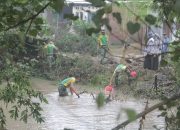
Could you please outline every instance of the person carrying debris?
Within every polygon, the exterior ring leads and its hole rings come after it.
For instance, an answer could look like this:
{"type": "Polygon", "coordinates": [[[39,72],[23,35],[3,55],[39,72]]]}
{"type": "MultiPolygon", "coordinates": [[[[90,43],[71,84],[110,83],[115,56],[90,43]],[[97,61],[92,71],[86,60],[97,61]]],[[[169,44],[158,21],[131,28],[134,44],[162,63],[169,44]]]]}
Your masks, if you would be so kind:
{"type": "Polygon", "coordinates": [[[118,66],[116,67],[110,80],[110,84],[112,84],[113,77],[115,77],[115,85],[118,86],[119,85],[119,81],[121,77],[120,78],[120,73],[123,72],[125,72],[127,74],[128,78],[128,82],[130,85],[130,80],[136,78],[137,76],[137,75],[136,71],[133,71],[125,65],[123,64],[118,64],[120,65],[116,65],[118,66]]]}
{"type": "Polygon", "coordinates": [[[100,35],[98,37],[98,43],[100,50],[102,58],[101,59],[100,63],[103,64],[103,61],[106,57],[107,52],[109,51],[108,42],[108,37],[105,32],[105,29],[103,28],[102,27],[100,35]]]}
{"type": "Polygon", "coordinates": [[[59,92],[59,96],[63,97],[64,96],[68,96],[68,93],[67,88],[69,88],[72,96],[74,92],[78,97],[79,98],[80,98],[79,94],[76,92],[73,86],[74,82],[75,84],[76,78],[74,77],[70,77],[68,78],[67,78],[61,81],[60,79],[59,84],[58,90],[59,92]]]}

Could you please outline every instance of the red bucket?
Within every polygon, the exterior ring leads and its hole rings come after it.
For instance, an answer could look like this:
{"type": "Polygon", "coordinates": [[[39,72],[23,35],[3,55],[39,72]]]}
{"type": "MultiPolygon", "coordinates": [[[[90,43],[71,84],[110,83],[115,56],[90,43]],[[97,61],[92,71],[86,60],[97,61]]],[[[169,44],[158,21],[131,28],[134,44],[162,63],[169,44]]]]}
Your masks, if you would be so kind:
{"type": "Polygon", "coordinates": [[[131,77],[136,78],[137,76],[137,72],[135,71],[131,71],[130,73],[131,77]]]}
{"type": "Polygon", "coordinates": [[[105,87],[105,91],[107,91],[111,92],[113,90],[113,86],[111,85],[109,85],[105,87]]]}

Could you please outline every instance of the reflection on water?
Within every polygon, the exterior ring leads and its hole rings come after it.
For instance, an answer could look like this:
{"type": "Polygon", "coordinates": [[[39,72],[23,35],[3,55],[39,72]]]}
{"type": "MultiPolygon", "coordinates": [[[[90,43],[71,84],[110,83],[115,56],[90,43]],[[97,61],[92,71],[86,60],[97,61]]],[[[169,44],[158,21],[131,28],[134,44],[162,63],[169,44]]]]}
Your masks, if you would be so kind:
{"type": "MultiPolygon", "coordinates": [[[[113,101],[107,104],[101,109],[97,109],[96,104],[92,97],[88,94],[82,94],[80,99],[75,96],[71,96],[62,98],[59,97],[57,92],[53,93],[47,94],[46,96],[49,102],[49,104],[44,104],[43,106],[44,110],[43,115],[45,118],[46,122],[42,124],[38,124],[36,123],[32,120],[30,120],[28,124],[24,125],[23,123],[12,123],[12,121],[8,123],[9,129],[12,130],[62,130],[65,128],[70,128],[76,130],[110,130],[114,127],[127,119],[126,115],[122,110],[122,108],[133,108],[138,113],[144,110],[145,105],[144,101],[135,101],[137,100],[131,101],[113,101]],[[117,116],[120,111],[120,117],[117,121],[117,116]]],[[[164,119],[162,118],[158,118],[154,115],[158,115],[160,113],[157,111],[155,111],[146,116],[146,119],[144,123],[144,129],[142,130],[154,130],[153,125],[157,125],[158,128],[162,128],[164,125],[164,119]]],[[[126,126],[125,130],[138,130],[139,126],[138,125],[138,121],[140,120],[138,120],[126,126]]]]}

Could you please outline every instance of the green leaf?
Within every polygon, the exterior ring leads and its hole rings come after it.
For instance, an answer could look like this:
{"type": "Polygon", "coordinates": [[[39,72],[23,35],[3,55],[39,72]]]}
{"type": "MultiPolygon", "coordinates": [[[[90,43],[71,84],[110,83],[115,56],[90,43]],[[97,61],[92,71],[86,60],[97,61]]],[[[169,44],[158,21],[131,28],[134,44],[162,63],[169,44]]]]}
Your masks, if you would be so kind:
{"type": "Polygon", "coordinates": [[[99,27],[103,24],[101,22],[102,20],[102,16],[104,15],[105,11],[103,8],[101,9],[99,9],[93,17],[92,20],[96,25],[98,27],[99,27]]]}
{"type": "Polygon", "coordinates": [[[58,12],[62,10],[64,6],[64,0],[53,0],[53,2],[49,5],[58,12]]]}
{"type": "Polygon", "coordinates": [[[130,21],[127,23],[127,28],[130,34],[133,34],[139,31],[140,27],[140,24],[138,23],[134,23],[130,21]]]}
{"type": "Polygon", "coordinates": [[[24,4],[28,2],[28,0],[15,0],[15,2],[22,4],[24,4]]]}
{"type": "Polygon", "coordinates": [[[26,123],[27,123],[28,115],[28,109],[27,108],[21,112],[21,116],[20,120],[22,120],[26,123]]]}
{"type": "Polygon", "coordinates": [[[11,118],[14,118],[15,120],[20,116],[18,114],[19,110],[17,106],[13,106],[12,108],[15,108],[9,111],[11,118]]]}
{"type": "Polygon", "coordinates": [[[44,22],[42,18],[39,17],[35,19],[34,22],[36,24],[43,24],[43,22],[44,22]]]}
{"type": "Polygon", "coordinates": [[[74,14],[64,14],[64,17],[65,19],[76,20],[78,19],[78,16],[74,16],[74,14]]]}
{"type": "Polygon", "coordinates": [[[170,101],[166,104],[167,108],[171,108],[177,105],[177,102],[175,101],[170,101]]]}
{"type": "Polygon", "coordinates": [[[114,1],[114,4],[118,6],[120,6],[121,5],[119,1],[114,1]]]}
{"type": "Polygon", "coordinates": [[[157,17],[156,19],[156,17],[150,14],[146,16],[145,17],[145,21],[149,23],[150,25],[154,25],[156,22],[157,17]]]}
{"type": "Polygon", "coordinates": [[[97,7],[101,7],[105,5],[105,3],[106,5],[105,0],[85,0],[87,1],[91,3],[92,3],[93,6],[97,7]]]}
{"type": "Polygon", "coordinates": [[[161,62],[161,66],[163,67],[168,65],[168,62],[167,61],[163,59],[161,62]]]}
{"type": "Polygon", "coordinates": [[[108,4],[104,6],[105,13],[107,14],[112,12],[112,5],[110,4],[108,4]]]}
{"type": "Polygon", "coordinates": [[[107,18],[105,18],[101,20],[102,25],[106,25],[107,28],[110,32],[112,30],[111,26],[109,24],[109,19],[107,18]]]}
{"type": "Polygon", "coordinates": [[[39,31],[35,29],[31,29],[29,32],[30,35],[32,36],[36,36],[38,32],[39,31]]]}
{"type": "Polygon", "coordinates": [[[180,0],[176,0],[174,7],[175,12],[179,14],[180,14],[180,0]]]}
{"type": "Polygon", "coordinates": [[[136,119],[136,115],[137,115],[135,111],[135,110],[128,108],[123,110],[126,112],[126,113],[128,117],[128,120],[132,121],[136,119]]]}
{"type": "Polygon", "coordinates": [[[122,19],[121,14],[118,12],[113,12],[112,14],[114,18],[116,18],[117,21],[120,25],[122,21],[122,19]]]}
{"type": "Polygon", "coordinates": [[[180,118],[180,110],[178,110],[176,116],[179,120],[180,118]]]}
{"type": "Polygon", "coordinates": [[[111,26],[108,24],[106,24],[107,29],[111,32],[112,30],[111,26]]]}
{"type": "Polygon", "coordinates": [[[22,8],[18,6],[14,6],[13,9],[14,10],[20,12],[24,11],[23,10],[22,8]]]}
{"type": "Polygon", "coordinates": [[[101,30],[100,29],[94,28],[88,28],[87,30],[86,28],[86,32],[90,37],[93,33],[97,33],[101,30]]]}
{"type": "Polygon", "coordinates": [[[159,109],[160,111],[165,110],[167,109],[163,106],[160,106],[159,109]]]}
{"type": "Polygon", "coordinates": [[[159,117],[165,117],[167,114],[167,112],[163,112],[159,115],[157,116],[159,117]]]}
{"type": "Polygon", "coordinates": [[[0,106],[0,126],[3,127],[6,125],[6,118],[4,114],[3,110],[0,106]]]}
{"type": "Polygon", "coordinates": [[[101,92],[100,92],[97,97],[96,100],[96,101],[98,108],[100,108],[104,106],[105,98],[104,94],[101,92]]]}

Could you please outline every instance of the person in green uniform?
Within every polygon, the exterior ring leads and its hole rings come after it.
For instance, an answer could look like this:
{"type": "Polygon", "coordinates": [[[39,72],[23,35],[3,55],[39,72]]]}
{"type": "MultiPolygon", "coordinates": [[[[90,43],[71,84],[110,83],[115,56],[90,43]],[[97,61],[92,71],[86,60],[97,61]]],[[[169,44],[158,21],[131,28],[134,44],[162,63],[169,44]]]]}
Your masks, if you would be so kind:
{"type": "Polygon", "coordinates": [[[120,75],[121,77],[120,73],[122,72],[125,72],[127,74],[128,78],[128,84],[130,85],[131,80],[136,78],[137,76],[137,72],[130,69],[130,68],[123,64],[118,64],[114,71],[110,81],[110,84],[112,84],[113,77],[116,77],[114,78],[115,80],[115,85],[118,86],[119,84],[119,80],[121,80],[121,79],[120,75]]]}
{"type": "Polygon", "coordinates": [[[51,68],[54,63],[55,60],[56,62],[57,56],[55,51],[58,51],[58,48],[55,46],[53,41],[49,41],[51,42],[48,42],[47,46],[46,44],[44,48],[46,49],[47,60],[50,68],[51,68]]]}
{"type": "Polygon", "coordinates": [[[98,43],[101,53],[102,58],[101,59],[100,63],[102,64],[104,59],[106,58],[106,55],[109,49],[108,46],[108,37],[105,32],[105,29],[101,29],[101,32],[99,36],[98,37],[98,43]]]}
{"type": "Polygon", "coordinates": [[[68,96],[68,93],[67,88],[69,88],[72,96],[74,92],[78,97],[79,99],[80,97],[78,93],[77,93],[73,87],[73,83],[75,83],[76,79],[75,77],[70,77],[68,78],[67,78],[61,81],[60,79],[59,84],[58,90],[59,92],[59,96],[63,97],[64,96],[68,96]]]}
{"type": "Polygon", "coordinates": [[[127,66],[123,64],[119,64],[115,69],[113,74],[115,77],[115,85],[118,86],[119,85],[118,80],[119,80],[120,72],[124,71],[127,72],[127,66]]]}
{"type": "Polygon", "coordinates": [[[53,40],[52,42],[51,40],[50,42],[48,42],[47,46],[46,44],[44,48],[45,48],[48,56],[53,56],[55,59],[56,57],[55,51],[59,50],[58,49],[54,44],[53,40]]]}

